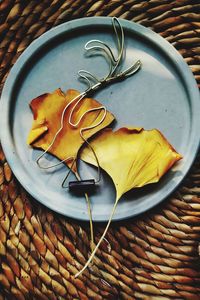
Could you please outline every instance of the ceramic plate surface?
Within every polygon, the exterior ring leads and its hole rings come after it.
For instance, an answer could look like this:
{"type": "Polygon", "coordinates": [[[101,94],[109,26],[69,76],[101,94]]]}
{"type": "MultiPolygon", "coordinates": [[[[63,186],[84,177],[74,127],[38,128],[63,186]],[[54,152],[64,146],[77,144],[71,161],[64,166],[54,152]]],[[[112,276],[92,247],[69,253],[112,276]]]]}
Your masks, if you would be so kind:
{"type": "MultiPolygon", "coordinates": [[[[54,28],[43,35],[32,43],[23,53],[13,67],[8,77],[2,92],[0,114],[1,142],[8,161],[16,177],[24,187],[32,196],[45,205],[55,211],[70,217],[81,220],[88,220],[87,208],[84,197],[72,195],[67,189],[61,189],[61,183],[68,169],[64,165],[56,171],[42,171],[36,164],[36,159],[41,152],[28,147],[26,143],[27,136],[32,124],[32,115],[29,106],[31,100],[41,94],[53,91],[59,87],[65,91],[71,87],[81,91],[85,90],[85,85],[77,79],[77,71],[84,68],[100,77],[104,76],[108,70],[108,65],[102,57],[86,57],[83,46],[91,39],[101,39],[110,45],[112,49],[116,49],[112,26],[110,17],[93,17],[71,21],[54,28]]],[[[125,126],[135,126],[147,129],[157,128],[163,133],[176,150],[182,154],[184,158],[156,184],[136,191],[132,191],[123,196],[119,203],[114,219],[118,220],[128,218],[139,214],[155,206],[168,196],[180,183],[189,169],[198,151],[200,122],[199,114],[200,110],[199,92],[191,71],[176,50],[165,40],[150,30],[140,25],[124,20],[120,20],[125,32],[126,58],[124,68],[140,58],[142,62],[142,68],[138,73],[122,82],[108,86],[94,95],[95,99],[106,105],[107,109],[115,115],[117,121],[114,125],[115,129],[125,126]]],[[[104,172],[96,192],[91,196],[93,220],[98,221],[107,221],[115,200],[115,191],[111,180],[104,172]]],[[[96,175],[96,169],[80,164],[80,170],[83,178],[90,178],[96,175]]],[[[52,162],[56,159],[49,155],[48,159],[52,162]]],[[[73,174],[70,179],[74,180],[73,174]]]]}

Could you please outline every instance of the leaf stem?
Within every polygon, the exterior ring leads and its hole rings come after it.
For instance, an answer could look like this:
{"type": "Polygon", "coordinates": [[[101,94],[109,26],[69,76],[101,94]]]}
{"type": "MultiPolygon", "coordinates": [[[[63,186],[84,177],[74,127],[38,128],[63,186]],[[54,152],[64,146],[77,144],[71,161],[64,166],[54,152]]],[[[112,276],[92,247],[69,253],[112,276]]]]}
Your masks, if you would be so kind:
{"type": "Polygon", "coordinates": [[[109,227],[111,222],[117,206],[118,200],[115,201],[115,202],[112,210],[106,227],[100,239],[90,256],[88,260],[82,269],[76,274],[75,273],[75,278],[76,278],[82,274],[87,267],[88,267],[96,253],[100,245],[103,240],[104,239],[109,227]]]}
{"type": "MultiPolygon", "coordinates": [[[[88,193],[83,194],[85,195],[85,197],[87,205],[88,212],[89,218],[90,230],[91,246],[91,251],[95,250],[93,249],[94,247],[94,238],[93,223],[92,219],[91,204],[90,199],[88,195],[88,193]]],[[[81,181],[81,178],[78,172],[75,173],[77,174],[75,174],[78,180],[81,181]]]]}
{"type": "Polygon", "coordinates": [[[93,224],[92,217],[91,208],[91,204],[90,199],[87,193],[85,193],[85,197],[87,204],[89,219],[90,229],[91,245],[91,251],[95,250],[94,249],[94,235],[93,224]]]}

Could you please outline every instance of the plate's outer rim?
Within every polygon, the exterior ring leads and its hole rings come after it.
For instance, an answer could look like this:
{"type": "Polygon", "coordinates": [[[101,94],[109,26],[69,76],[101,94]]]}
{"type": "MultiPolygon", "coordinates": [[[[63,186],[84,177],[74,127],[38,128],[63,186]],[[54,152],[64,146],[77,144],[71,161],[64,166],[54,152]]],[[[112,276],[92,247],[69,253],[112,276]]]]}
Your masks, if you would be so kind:
{"type": "MultiPolygon", "coordinates": [[[[12,68],[5,83],[1,96],[0,107],[0,112],[4,118],[0,117],[0,135],[2,147],[8,162],[14,174],[28,193],[44,205],[57,212],[63,214],[56,206],[48,205],[48,201],[41,199],[41,192],[31,190],[32,182],[28,179],[21,166],[15,151],[13,143],[12,135],[9,129],[10,125],[9,114],[12,90],[18,77],[21,73],[24,67],[36,52],[47,43],[59,35],[69,32],[73,30],[83,29],[83,27],[96,26],[111,26],[111,17],[88,17],[67,22],[57,26],[48,31],[31,43],[18,59],[12,68]]],[[[185,162],[183,175],[179,182],[174,184],[171,189],[167,191],[161,199],[156,201],[152,201],[152,205],[147,205],[142,209],[136,211],[132,211],[124,216],[119,215],[114,217],[113,220],[123,220],[143,213],[152,208],[168,197],[181,182],[189,170],[197,154],[199,143],[199,137],[200,119],[198,116],[200,109],[199,92],[197,84],[191,71],[188,66],[179,53],[170,43],[153,31],[139,24],[137,24],[127,20],[120,19],[120,22],[125,30],[129,30],[139,35],[155,44],[156,46],[161,48],[162,52],[167,55],[178,71],[181,78],[186,86],[188,94],[191,100],[192,106],[191,114],[193,115],[190,139],[191,142],[189,150],[191,155],[187,157],[187,162],[185,162]]],[[[64,215],[83,221],[88,221],[88,217],[87,214],[77,214],[74,212],[64,215]]],[[[106,221],[105,218],[94,218],[94,221],[106,221]]]]}

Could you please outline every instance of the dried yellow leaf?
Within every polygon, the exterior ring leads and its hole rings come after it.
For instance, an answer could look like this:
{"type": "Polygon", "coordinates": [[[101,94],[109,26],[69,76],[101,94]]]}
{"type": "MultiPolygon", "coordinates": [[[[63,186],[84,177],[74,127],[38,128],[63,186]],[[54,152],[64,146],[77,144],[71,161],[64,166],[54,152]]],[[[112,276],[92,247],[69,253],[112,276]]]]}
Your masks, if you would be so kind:
{"type": "MultiPolygon", "coordinates": [[[[95,255],[108,230],[120,198],[123,194],[131,189],[141,187],[148,184],[158,182],[161,177],[172,167],[175,162],[181,159],[181,155],[175,151],[175,150],[161,133],[155,129],[147,131],[142,128],[125,128],[125,127],[113,132],[110,128],[99,133],[90,143],[94,150],[98,159],[99,165],[109,174],[112,179],[116,189],[116,198],[108,222],[102,235],[83,268],[74,276],[77,277],[87,268],[95,255]]],[[[81,159],[91,164],[96,166],[97,162],[91,153],[88,148],[84,148],[81,155],[81,159]]]]}
{"type": "MultiPolygon", "coordinates": [[[[75,122],[81,118],[80,122],[77,127],[72,127],[69,123],[70,112],[76,104],[79,98],[70,104],[69,103],[80,94],[78,91],[70,89],[66,92],[66,96],[59,88],[52,93],[44,94],[32,100],[30,104],[34,118],[32,128],[28,136],[27,143],[31,145],[35,148],[39,148],[44,150],[47,150],[59,129],[61,125],[61,118],[64,108],[69,104],[65,112],[63,123],[64,125],[62,129],[59,133],[55,141],[48,152],[52,154],[61,160],[66,160],[66,164],[71,167],[72,162],[77,156],[78,152],[84,141],[80,134],[80,130],[83,128],[91,127],[96,124],[101,120],[104,113],[103,111],[91,111],[89,110],[99,108],[102,104],[91,98],[85,98],[75,107],[73,115],[73,121],[75,122]]],[[[103,128],[109,125],[114,119],[114,117],[111,113],[107,112],[104,120],[98,126],[85,131],[84,132],[84,137],[86,140],[103,128]]],[[[76,164],[74,164],[73,171],[76,172],[76,164]]]]}

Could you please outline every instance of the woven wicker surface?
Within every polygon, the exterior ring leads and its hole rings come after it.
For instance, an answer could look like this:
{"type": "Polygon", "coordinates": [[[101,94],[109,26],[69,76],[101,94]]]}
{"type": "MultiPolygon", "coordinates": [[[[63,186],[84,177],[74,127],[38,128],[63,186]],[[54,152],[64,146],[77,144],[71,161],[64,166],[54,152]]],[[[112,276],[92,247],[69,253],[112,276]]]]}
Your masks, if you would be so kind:
{"type": "MultiPolygon", "coordinates": [[[[96,299],[128,299],[200,299],[200,264],[199,253],[200,227],[200,158],[197,158],[186,179],[176,192],[160,206],[137,219],[122,223],[118,223],[111,227],[91,267],[79,279],[74,279],[73,275],[82,267],[88,257],[89,249],[89,228],[87,224],[82,224],[57,215],[30,198],[13,176],[0,147],[0,300],[7,299],[96,299]]],[[[86,1],[76,0],[47,0],[41,1],[15,0],[5,0],[0,2],[0,79],[2,88],[10,68],[30,42],[52,27],[66,21],[80,17],[99,15],[106,16],[115,16],[135,21],[153,29],[164,37],[177,48],[191,68],[200,86],[200,4],[195,0],[191,1],[153,0],[144,1],[136,0],[101,0],[97,1],[91,0],[86,1]]],[[[100,236],[104,226],[96,224],[95,229],[96,243],[100,236]]]]}

